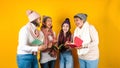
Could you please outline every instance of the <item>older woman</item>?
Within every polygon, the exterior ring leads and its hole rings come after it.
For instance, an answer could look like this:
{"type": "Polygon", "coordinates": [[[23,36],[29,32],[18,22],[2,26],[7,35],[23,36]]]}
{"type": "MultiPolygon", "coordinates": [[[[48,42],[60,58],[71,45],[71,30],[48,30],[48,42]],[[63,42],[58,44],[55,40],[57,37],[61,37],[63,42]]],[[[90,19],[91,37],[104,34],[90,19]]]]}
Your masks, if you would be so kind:
{"type": "Polygon", "coordinates": [[[99,53],[98,45],[99,41],[98,37],[98,33],[94,26],[89,24],[90,23],[86,22],[87,18],[87,14],[81,13],[79,13],[74,16],[74,21],[77,27],[76,28],[74,32],[74,38],[76,36],[82,39],[83,40],[82,47],[78,47],[77,50],[79,58],[80,68],[97,68],[98,67],[99,53]]]}

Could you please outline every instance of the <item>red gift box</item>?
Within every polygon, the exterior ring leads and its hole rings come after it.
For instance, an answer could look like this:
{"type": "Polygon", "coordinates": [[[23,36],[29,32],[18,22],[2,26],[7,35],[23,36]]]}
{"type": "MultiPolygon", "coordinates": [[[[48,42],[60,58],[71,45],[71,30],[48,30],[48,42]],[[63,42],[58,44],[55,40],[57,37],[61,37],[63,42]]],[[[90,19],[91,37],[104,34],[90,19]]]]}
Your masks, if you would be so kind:
{"type": "Polygon", "coordinates": [[[73,48],[74,47],[81,47],[83,42],[83,40],[78,37],[75,37],[74,39],[74,43],[72,43],[66,44],[69,46],[73,48]]]}

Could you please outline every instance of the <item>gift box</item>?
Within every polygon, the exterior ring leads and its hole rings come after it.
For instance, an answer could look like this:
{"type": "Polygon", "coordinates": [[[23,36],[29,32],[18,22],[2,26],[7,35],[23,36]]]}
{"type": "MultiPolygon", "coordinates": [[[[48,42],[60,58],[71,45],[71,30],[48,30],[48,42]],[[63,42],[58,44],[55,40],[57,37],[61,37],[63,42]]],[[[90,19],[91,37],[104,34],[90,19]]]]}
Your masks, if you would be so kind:
{"type": "Polygon", "coordinates": [[[75,37],[74,39],[74,43],[72,43],[66,44],[69,46],[73,48],[76,47],[81,47],[82,46],[83,40],[78,37],[75,37]]]}

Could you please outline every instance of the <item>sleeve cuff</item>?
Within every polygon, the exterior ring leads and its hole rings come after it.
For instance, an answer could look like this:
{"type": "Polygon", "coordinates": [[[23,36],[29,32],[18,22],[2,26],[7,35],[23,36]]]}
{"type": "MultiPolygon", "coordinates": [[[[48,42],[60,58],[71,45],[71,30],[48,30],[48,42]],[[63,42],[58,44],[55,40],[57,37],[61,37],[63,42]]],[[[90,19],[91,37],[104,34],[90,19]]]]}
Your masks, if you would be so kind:
{"type": "Polygon", "coordinates": [[[38,46],[32,48],[32,52],[37,52],[38,50],[38,46]]]}

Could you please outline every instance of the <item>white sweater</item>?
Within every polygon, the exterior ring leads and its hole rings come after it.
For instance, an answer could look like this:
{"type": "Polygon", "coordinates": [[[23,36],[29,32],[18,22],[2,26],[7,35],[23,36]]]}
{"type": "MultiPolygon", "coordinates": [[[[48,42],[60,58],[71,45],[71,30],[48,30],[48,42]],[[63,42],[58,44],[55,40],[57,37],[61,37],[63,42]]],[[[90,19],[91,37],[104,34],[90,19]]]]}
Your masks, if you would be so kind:
{"type": "MultiPolygon", "coordinates": [[[[94,60],[99,58],[99,53],[98,44],[99,42],[98,33],[93,25],[89,25],[88,22],[85,22],[82,28],[76,27],[76,28],[74,32],[74,36],[76,36],[80,37],[83,41],[83,42],[82,46],[85,47],[83,46],[88,46],[89,48],[89,50],[87,54],[83,55],[78,55],[80,59],[90,60],[94,60]]],[[[78,50],[79,50],[79,49],[78,48],[78,50]]]]}
{"type": "Polygon", "coordinates": [[[28,28],[30,24],[32,25],[33,29],[31,30],[35,30],[36,28],[36,26],[31,23],[29,23],[27,24],[20,29],[19,33],[18,46],[17,50],[17,54],[32,54],[32,52],[37,52],[38,50],[38,46],[32,46],[32,44],[31,44],[34,39],[30,33],[29,29],[28,28]]]}

